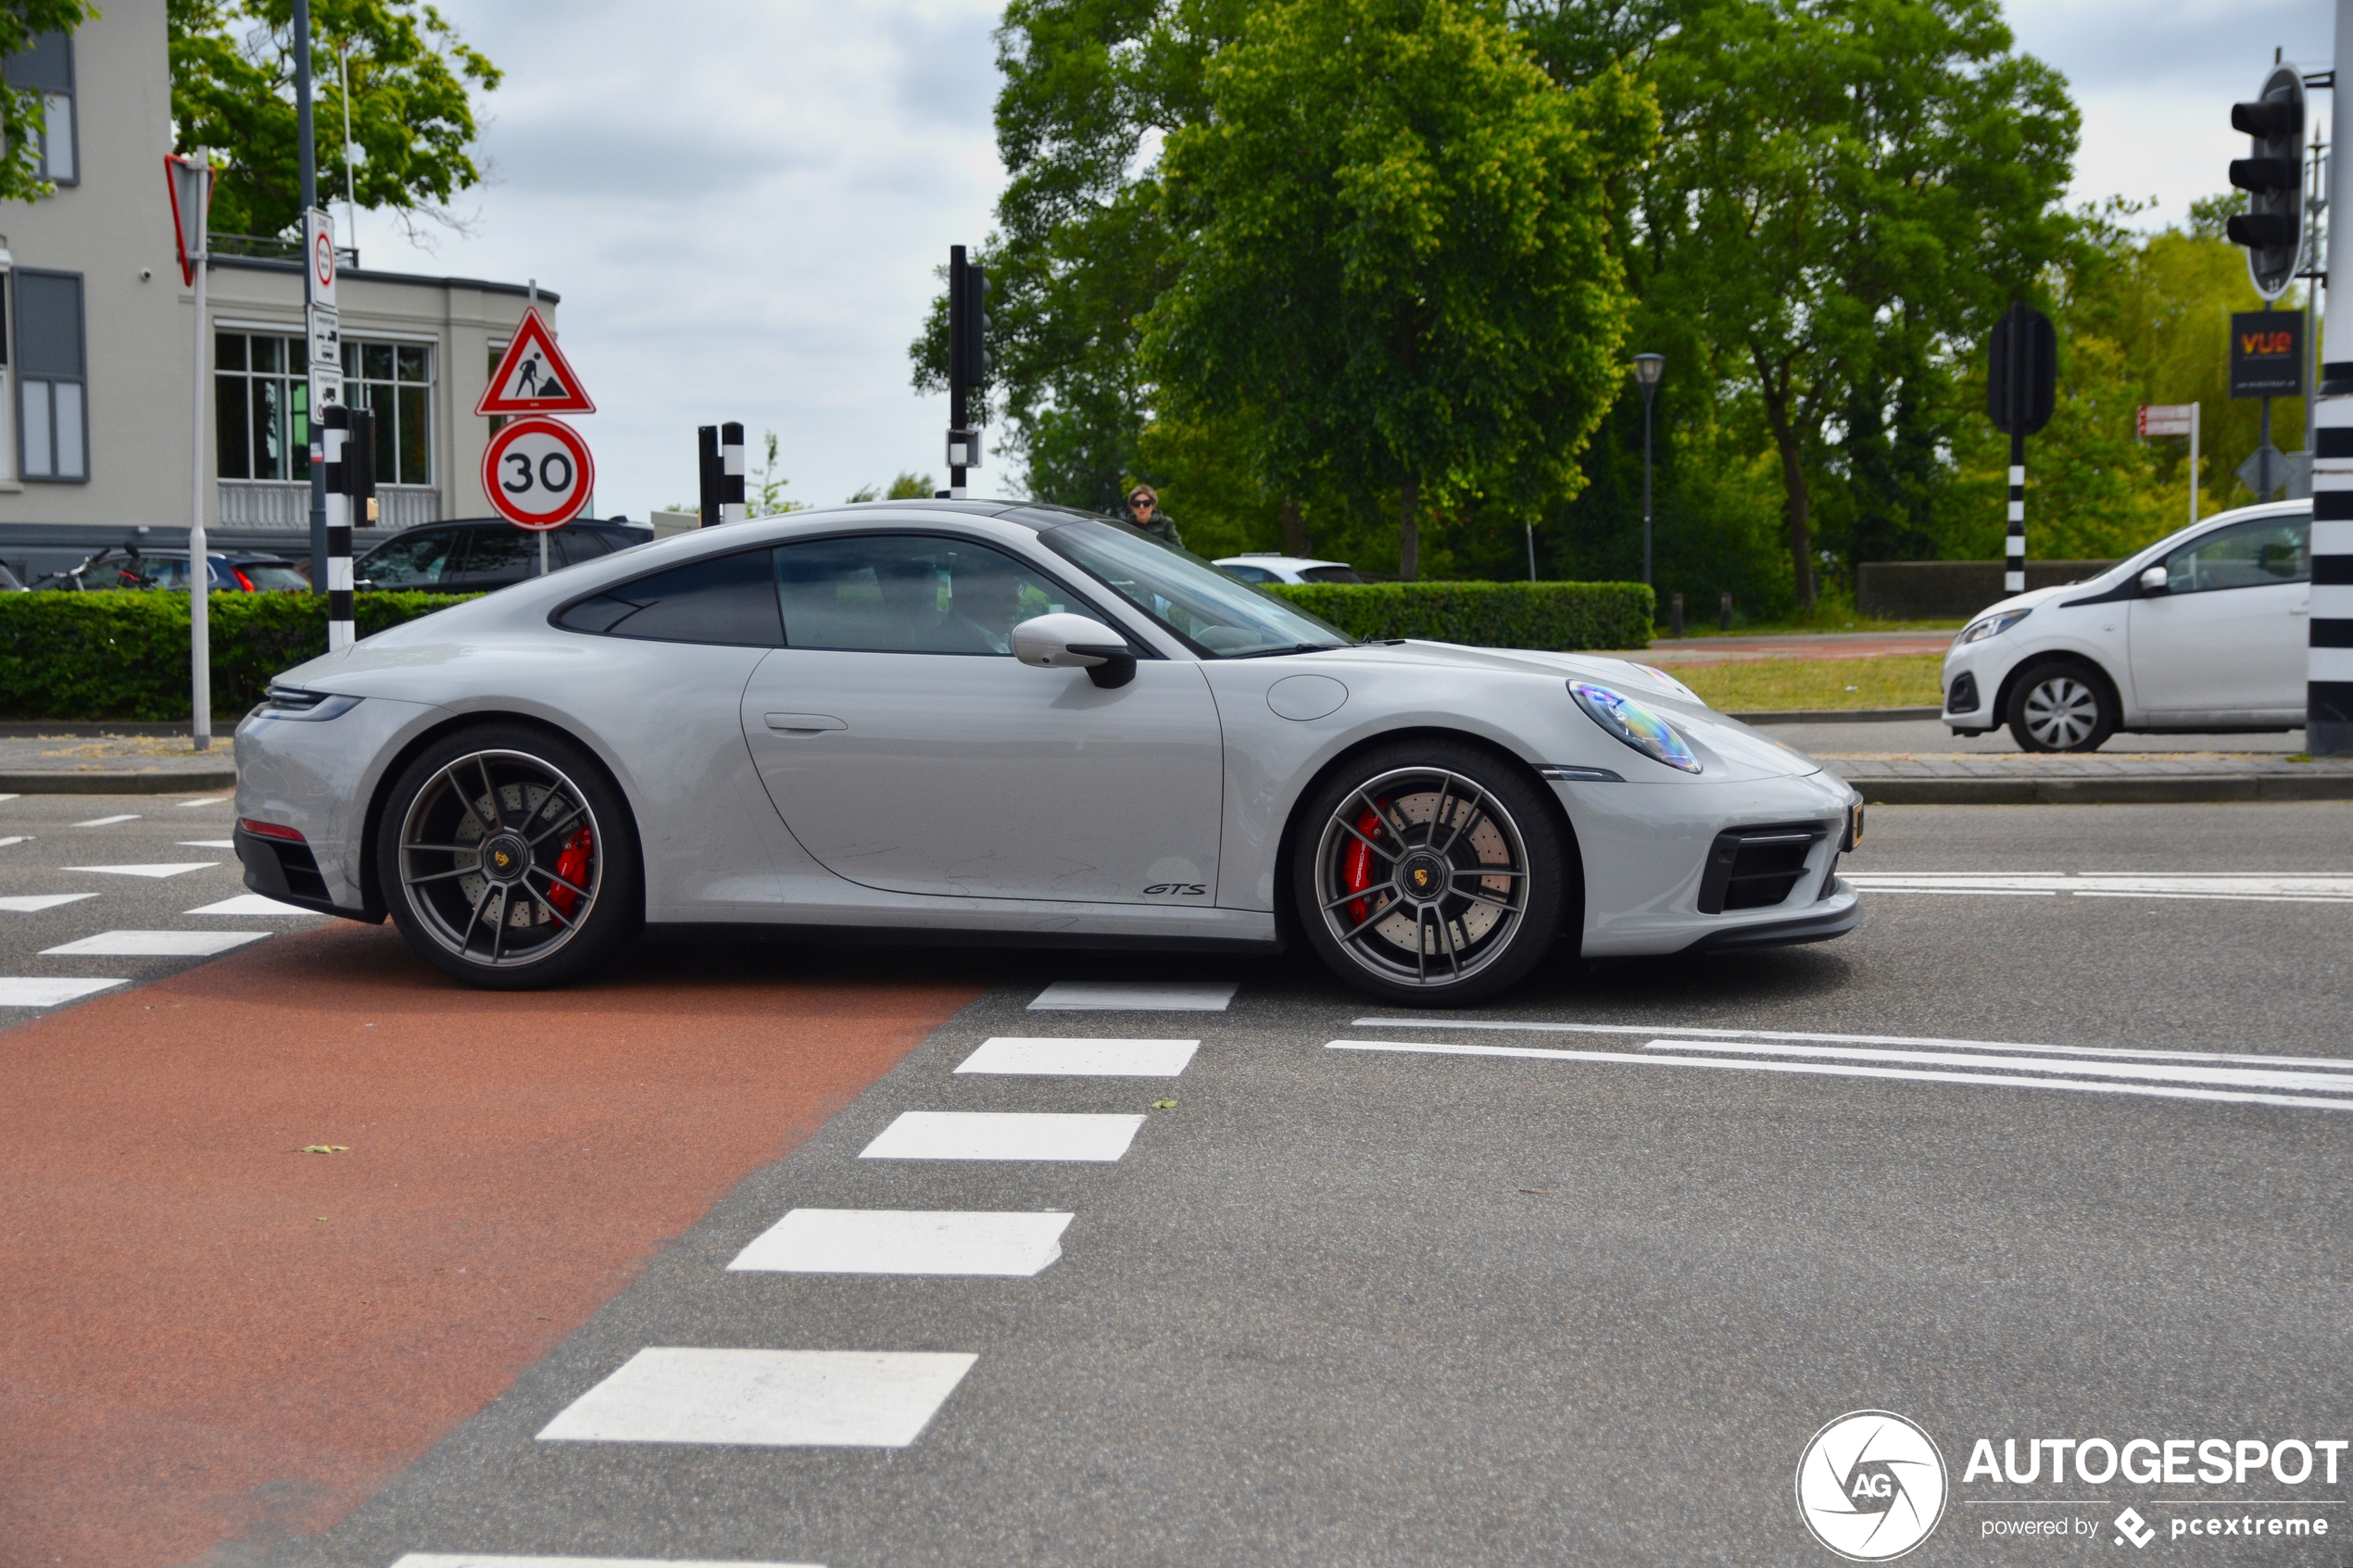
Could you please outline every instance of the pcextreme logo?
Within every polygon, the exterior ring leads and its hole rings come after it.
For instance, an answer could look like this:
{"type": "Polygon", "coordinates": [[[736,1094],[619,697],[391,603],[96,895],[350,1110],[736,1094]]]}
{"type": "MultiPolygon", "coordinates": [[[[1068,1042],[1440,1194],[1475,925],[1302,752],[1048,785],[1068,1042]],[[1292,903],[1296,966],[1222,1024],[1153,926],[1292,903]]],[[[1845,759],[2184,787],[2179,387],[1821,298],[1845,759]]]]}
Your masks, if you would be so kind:
{"type": "Polygon", "coordinates": [[[1894,1560],[1913,1549],[1934,1531],[1944,1512],[1948,1492],[1947,1473],[1940,1452],[1924,1429],[1903,1416],[1881,1411],[1859,1411],[1838,1417],[1817,1432],[1805,1449],[1796,1472],[1796,1494],[1800,1514],[1810,1532],[1826,1549],[1849,1561],[1873,1562],[1894,1560]]]}

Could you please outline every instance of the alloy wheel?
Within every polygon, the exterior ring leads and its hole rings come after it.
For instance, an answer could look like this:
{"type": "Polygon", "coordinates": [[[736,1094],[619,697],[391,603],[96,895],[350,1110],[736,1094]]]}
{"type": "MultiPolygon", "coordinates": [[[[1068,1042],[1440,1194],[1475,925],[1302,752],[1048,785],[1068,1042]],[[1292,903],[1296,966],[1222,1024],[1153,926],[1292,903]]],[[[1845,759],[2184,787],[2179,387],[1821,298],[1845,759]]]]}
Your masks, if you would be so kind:
{"type": "Polygon", "coordinates": [[[601,836],[589,801],[572,779],[541,759],[513,750],[482,750],[460,756],[441,768],[414,793],[402,823],[396,850],[402,893],[426,934],[450,954],[472,965],[502,969],[539,963],[573,940],[596,905],[604,879],[601,836]]]}
{"type": "Polygon", "coordinates": [[[1322,918],[1338,947],[1366,972],[1394,983],[1439,990],[1465,983],[1504,954],[1527,915],[1530,860],[1519,827],[1495,796],[1461,773],[1435,768],[1407,768],[1368,779],[1342,799],[1323,826],[1315,860],[1315,893],[1322,918]]]}

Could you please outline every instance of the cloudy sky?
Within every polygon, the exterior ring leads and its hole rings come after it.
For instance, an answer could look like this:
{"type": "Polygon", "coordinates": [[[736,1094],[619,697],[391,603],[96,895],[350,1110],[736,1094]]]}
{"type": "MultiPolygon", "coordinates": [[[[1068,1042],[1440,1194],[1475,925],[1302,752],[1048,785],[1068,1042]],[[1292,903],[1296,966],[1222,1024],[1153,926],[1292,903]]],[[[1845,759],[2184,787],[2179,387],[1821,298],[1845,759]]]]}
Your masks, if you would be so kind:
{"type": "MultiPolygon", "coordinates": [[[[648,508],[694,497],[693,427],[731,419],[777,433],[791,497],[828,504],[910,468],[939,477],[946,401],[912,394],[906,355],[950,244],[981,239],[1002,173],[992,143],[994,0],[568,0],[564,5],[442,0],[441,10],[509,73],[486,107],[492,183],[460,201],[472,231],[413,246],[391,222],[362,213],[358,236],[366,266],[519,281],[533,277],[560,295],[563,348],[600,406],[581,422],[599,459],[598,513],[643,518],[648,508]]],[[[2327,65],[2332,8],[2321,0],[2039,0],[2010,7],[2021,45],[2066,73],[2085,118],[2076,196],[2154,201],[2145,223],[2179,220],[2192,198],[2221,188],[2223,162],[2246,147],[2228,129],[2228,104],[2255,91],[2277,47],[2314,69],[2327,65]]],[[[990,494],[1010,477],[992,469],[975,478],[990,494]]]]}

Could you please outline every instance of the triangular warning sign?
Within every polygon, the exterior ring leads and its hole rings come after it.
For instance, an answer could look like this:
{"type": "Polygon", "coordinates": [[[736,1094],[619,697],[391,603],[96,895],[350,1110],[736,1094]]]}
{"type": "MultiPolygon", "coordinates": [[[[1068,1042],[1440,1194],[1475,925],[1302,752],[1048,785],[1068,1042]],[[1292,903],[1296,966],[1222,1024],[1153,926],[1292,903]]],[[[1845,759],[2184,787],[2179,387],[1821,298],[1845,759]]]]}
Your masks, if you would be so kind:
{"type": "Polygon", "coordinates": [[[535,307],[529,307],[474,410],[477,415],[575,412],[593,413],[596,408],[560,352],[535,307]]]}

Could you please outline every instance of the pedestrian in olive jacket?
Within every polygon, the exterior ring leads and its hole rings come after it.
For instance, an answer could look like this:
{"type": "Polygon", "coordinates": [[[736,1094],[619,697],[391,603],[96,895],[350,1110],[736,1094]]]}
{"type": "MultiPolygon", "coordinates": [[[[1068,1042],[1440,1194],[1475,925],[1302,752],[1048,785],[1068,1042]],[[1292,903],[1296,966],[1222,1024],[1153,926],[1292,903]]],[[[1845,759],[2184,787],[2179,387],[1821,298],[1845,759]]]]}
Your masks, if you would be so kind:
{"type": "Polygon", "coordinates": [[[1173,521],[1159,508],[1156,492],[1149,484],[1138,483],[1128,495],[1126,515],[1123,520],[1173,546],[1182,548],[1182,540],[1173,521]]]}

